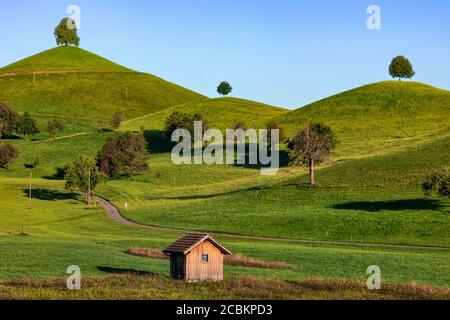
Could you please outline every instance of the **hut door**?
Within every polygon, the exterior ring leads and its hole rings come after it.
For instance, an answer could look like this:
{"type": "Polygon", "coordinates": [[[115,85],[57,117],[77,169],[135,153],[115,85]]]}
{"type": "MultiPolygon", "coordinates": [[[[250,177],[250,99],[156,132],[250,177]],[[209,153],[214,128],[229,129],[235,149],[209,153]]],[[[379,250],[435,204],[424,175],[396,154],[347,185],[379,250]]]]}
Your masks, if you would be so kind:
{"type": "Polygon", "coordinates": [[[172,256],[172,277],[175,279],[184,280],[185,278],[185,257],[181,255],[175,255],[177,256],[172,256]]]}

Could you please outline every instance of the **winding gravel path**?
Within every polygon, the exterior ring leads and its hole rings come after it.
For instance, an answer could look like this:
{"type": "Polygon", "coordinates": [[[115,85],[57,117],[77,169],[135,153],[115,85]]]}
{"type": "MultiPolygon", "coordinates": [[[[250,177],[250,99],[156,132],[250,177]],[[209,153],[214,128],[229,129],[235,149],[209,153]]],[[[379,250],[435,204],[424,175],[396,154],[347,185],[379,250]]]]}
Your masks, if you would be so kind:
{"type": "MultiPolygon", "coordinates": [[[[239,239],[253,241],[261,241],[282,242],[289,243],[312,244],[323,244],[334,245],[355,246],[381,248],[412,249],[441,250],[450,250],[450,247],[429,246],[411,245],[380,244],[372,243],[347,242],[343,241],[332,241],[310,240],[303,240],[283,238],[251,236],[249,236],[227,233],[219,233],[213,232],[214,236],[219,236],[223,238],[239,239]]],[[[108,217],[117,222],[126,225],[149,230],[184,232],[189,232],[190,230],[177,228],[146,225],[134,222],[125,218],[114,205],[107,200],[98,196],[94,196],[95,200],[101,204],[104,208],[108,217]]]]}

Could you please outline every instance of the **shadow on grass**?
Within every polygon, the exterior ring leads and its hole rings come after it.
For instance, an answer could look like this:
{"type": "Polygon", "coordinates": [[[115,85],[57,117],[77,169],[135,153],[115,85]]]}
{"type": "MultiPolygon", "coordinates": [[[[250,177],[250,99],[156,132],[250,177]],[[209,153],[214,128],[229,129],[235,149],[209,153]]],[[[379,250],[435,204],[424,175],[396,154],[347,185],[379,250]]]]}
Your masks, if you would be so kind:
{"type": "Polygon", "coordinates": [[[430,210],[447,212],[441,209],[445,208],[444,207],[439,200],[427,199],[409,199],[405,200],[381,201],[370,202],[372,201],[356,201],[333,205],[332,208],[342,210],[353,210],[373,212],[390,211],[420,210],[430,210]]]}
{"type": "Polygon", "coordinates": [[[234,190],[227,192],[219,193],[204,195],[195,195],[185,196],[163,197],[148,197],[145,199],[154,201],[159,200],[194,200],[209,199],[232,195],[242,193],[256,191],[264,191],[272,188],[268,187],[256,186],[258,187],[253,187],[242,189],[234,190]]]}
{"type": "MultiPolygon", "coordinates": [[[[42,189],[33,189],[32,192],[32,199],[36,199],[46,201],[50,201],[71,200],[77,200],[79,196],[78,194],[74,193],[60,191],[56,190],[42,189]]],[[[29,189],[24,189],[22,190],[24,194],[24,195],[29,196],[29,189]]]]}
{"type": "Polygon", "coordinates": [[[43,179],[50,180],[64,180],[65,172],[66,171],[62,168],[57,168],[55,173],[53,175],[49,176],[44,176],[43,179]]]}
{"type": "Polygon", "coordinates": [[[167,137],[166,133],[161,130],[146,130],[143,134],[148,146],[148,152],[156,154],[166,153],[170,153],[176,144],[170,141],[167,137]]]}
{"type": "Polygon", "coordinates": [[[139,270],[132,269],[118,268],[108,267],[102,266],[98,266],[97,269],[102,272],[113,274],[123,274],[130,275],[149,276],[153,276],[160,275],[157,273],[139,270]]]}

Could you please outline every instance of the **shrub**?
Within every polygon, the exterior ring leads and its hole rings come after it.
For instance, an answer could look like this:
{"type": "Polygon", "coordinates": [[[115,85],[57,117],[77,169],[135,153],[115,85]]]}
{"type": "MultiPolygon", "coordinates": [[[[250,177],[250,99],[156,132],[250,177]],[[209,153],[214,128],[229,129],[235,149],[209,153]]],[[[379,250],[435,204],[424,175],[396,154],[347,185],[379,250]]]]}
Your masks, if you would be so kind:
{"type": "Polygon", "coordinates": [[[20,154],[18,149],[14,146],[11,144],[6,144],[1,146],[0,147],[0,167],[8,169],[11,165],[13,161],[18,159],[20,154]]]}
{"type": "Polygon", "coordinates": [[[450,198],[450,167],[445,167],[435,171],[428,176],[425,181],[422,185],[424,192],[426,196],[430,196],[445,197],[450,198]]]}

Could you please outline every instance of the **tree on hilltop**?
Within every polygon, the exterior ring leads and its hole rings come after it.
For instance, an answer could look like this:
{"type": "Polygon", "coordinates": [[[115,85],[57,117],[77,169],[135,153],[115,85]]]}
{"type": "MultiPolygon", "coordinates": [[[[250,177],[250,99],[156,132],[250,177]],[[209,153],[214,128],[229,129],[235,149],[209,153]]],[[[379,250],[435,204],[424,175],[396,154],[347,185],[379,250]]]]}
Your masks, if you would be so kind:
{"type": "Polygon", "coordinates": [[[74,20],[70,18],[64,18],[55,29],[54,34],[56,41],[57,45],[69,46],[72,45],[78,47],[80,42],[80,38],[78,37],[76,24],[74,20]]]}
{"type": "Polygon", "coordinates": [[[229,82],[225,81],[224,81],[220,83],[217,89],[217,91],[220,95],[225,96],[229,95],[232,91],[233,89],[229,82]]]}
{"type": "Polygon", "coordinates": [[[394,78],[399,78],[400,82],[402,78],[406,78],[410,79],[414,77],[415,73],[413,69],[413,67],[411,63],[408,59],[403,56],[396,56],[392,61],[389,67],[389,74],[394,78]]]}

